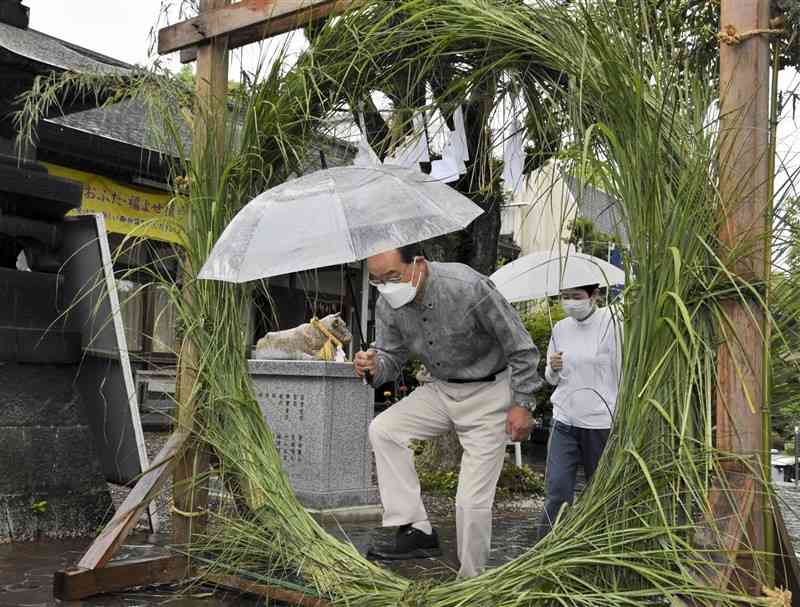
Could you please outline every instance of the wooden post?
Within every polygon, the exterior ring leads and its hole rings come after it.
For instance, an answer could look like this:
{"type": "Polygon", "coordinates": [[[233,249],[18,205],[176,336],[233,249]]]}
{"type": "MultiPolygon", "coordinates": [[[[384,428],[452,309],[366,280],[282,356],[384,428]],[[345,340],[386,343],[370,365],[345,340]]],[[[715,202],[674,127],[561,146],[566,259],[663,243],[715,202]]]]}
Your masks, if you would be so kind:
{"type": "MultiPolygon", "coordinates": [[[[225,102],[228,82],[228,65],[227,36],[221,36],[210,40],[199,47],[196,75],[198,106],[195,113],[195,128],[192,153],[197,159],[205,154],[222,154],[222,144],[224,140],[223,124],[226,110],[225,102]]],[[[194,535],[203,529],[207,519],[208,485],[206,476],[209,466],[209,457],[206,447],[195,440],[183,453],[175,467],[174,484],[173,541],[179,545],[191,544],[194,535]]],[[[190,432],[194,428],[196,408],[193,398],[199,355],[190,338],[185,338],[181,348],[176,391],[178,425],[181,429],[190,432]]],[[[228,5],[230,0],[200,0],[200,14],[228,5]]],[[[189,267],[186,273],[184,299],[191,302],[192,296],[192,282],[198,269],[189,267]]]]}
{"type": "MultiPolygon", "coordinates": [[[[750,282],[762,283],[765,277],[765,263],[768,253],[764,238],[769,226],[767,192],[768,188],[769,38],[759,34],[737,41],[734,36],[769,28],[769,0],[721,0],[721,31],[731,37],[722,40],[720,50],[720,187],[726,217],[721,229],[722,257],[741,278],[750,282]]],[[[731,299],[722,305],[731,325],[723,328],[725,340],[719,350],[717,408],[717,445],[720,449],[753,458],[755,464],[763,453],[763,409],[769,405],[765,402],[763,330],[765,326],[764,314],[757,304],[731,299]]],[[[755,550],[764,550],[767,545],[767,534],[772,532],[772,525],[765,522],[768,506],[764,499],[756,499],[750,512],[741,512],[742,520],[748,520],[748,545],[755,550]]],[[[763,563],[741,563],[750,568],[764,582],[768,573],[763,563]]],[[[745,582],[748,592],[761,594],[755,577],[745,582]]]]}

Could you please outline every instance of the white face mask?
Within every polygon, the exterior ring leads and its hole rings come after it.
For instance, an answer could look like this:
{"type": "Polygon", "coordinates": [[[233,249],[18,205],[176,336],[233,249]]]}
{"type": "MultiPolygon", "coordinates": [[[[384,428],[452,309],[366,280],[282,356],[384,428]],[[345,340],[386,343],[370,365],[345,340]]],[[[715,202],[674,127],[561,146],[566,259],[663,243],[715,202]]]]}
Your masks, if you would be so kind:
{"type": "Polygon", "coordinates": [[[594,303],[592,299],[576,300],[569,300],[561,299],[561,306],[568,315],[576,320],[582,320],[588,317],[592,312],[594,308],[594,303]]]}
{"type": "Polygon", "coordinates": [[[416,297],[418,287],[413,285],[414,273],[414,269],[416,262],[416,258],[412,265],[412,277],[410,282],[400,282],[384,283],[375,285],[379,292],[387,301],[392,308],[397,309],[409,303],[416,297]]]}

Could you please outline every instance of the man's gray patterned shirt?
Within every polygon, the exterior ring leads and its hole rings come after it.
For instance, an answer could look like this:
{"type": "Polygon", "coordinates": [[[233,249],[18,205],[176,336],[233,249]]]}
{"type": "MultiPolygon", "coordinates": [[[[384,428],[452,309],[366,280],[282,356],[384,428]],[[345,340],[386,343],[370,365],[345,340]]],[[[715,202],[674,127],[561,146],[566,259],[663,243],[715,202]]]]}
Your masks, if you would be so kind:
{"type": "Polygon", "coordinates": [[[373,381],[375,386],[396,379],[410,356],[418,358],[435,378],[446,381],[453,379],[467,380],[488,377],[510,366],[514,403],[535,403],[534,394],[542,385],[543,381],[537,371],[539,353],[517,312],[497,290],[489,279],[466,265],[455,263],[440,263],[427,261],[428,273],[421,302],[414,301],[395,310],[381,296],[376,305],[376,327],[377,373],[373,381]]]}

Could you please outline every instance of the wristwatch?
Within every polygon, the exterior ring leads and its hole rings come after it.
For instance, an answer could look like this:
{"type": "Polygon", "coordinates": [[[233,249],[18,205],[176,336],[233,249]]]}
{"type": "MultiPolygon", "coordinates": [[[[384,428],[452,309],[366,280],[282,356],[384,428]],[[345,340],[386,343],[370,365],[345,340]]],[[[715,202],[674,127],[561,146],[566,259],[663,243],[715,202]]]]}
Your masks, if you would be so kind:
{"type": "Polygon", "coordinates": [[[535,400],[531,400],[527,401],[519,401],[515,403],[516,405],[525,408],[532,416],[535,411],[537,407],[537,404],[535,400]]]}

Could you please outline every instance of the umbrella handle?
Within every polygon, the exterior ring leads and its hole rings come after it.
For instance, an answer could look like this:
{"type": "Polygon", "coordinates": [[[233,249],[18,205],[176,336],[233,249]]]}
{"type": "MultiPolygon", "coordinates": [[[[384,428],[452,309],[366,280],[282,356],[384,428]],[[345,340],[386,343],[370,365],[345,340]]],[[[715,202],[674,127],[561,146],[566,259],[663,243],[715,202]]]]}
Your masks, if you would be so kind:
{"type": "MultiPolygon", "coordinates": [[[[355,292],[350,274],[349,269],[345,269],[348,286],[353,304],[353,308],[356,318],[356,327],[358,331],[360,346],[361,350],[368,348],[368,345],[366,340],[367,336],[362,333],[361,322],[361,313],[356,302],[355,292]]],[[[366,314],[369,311],[361,311],[366,314]]]]}

